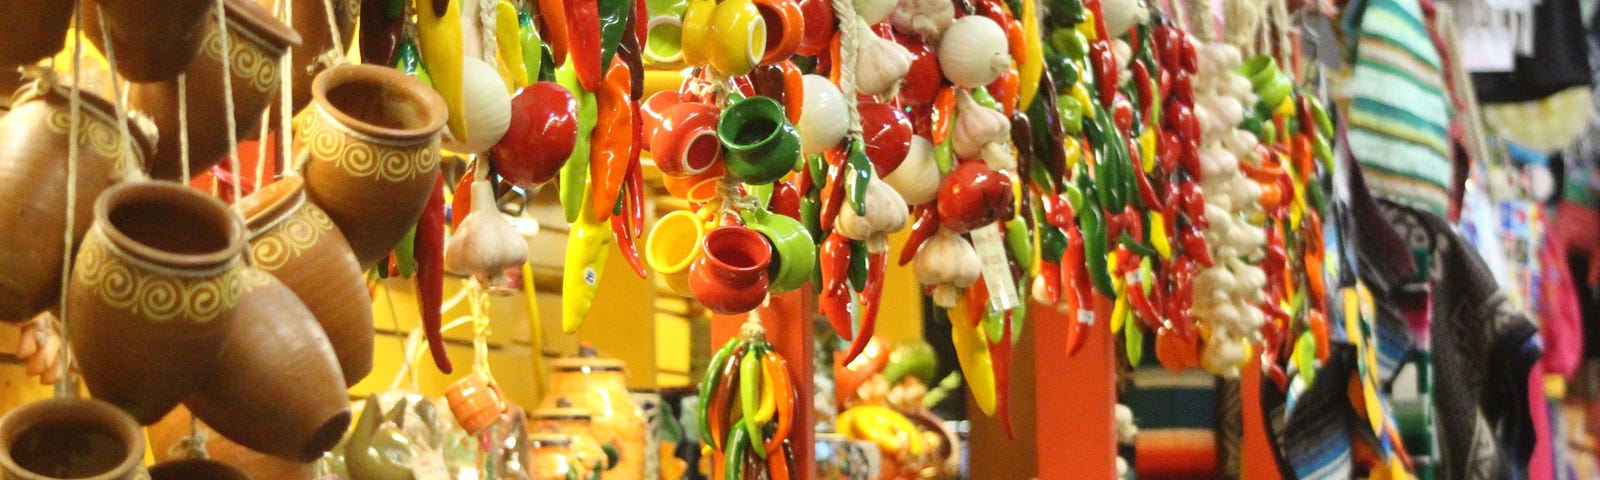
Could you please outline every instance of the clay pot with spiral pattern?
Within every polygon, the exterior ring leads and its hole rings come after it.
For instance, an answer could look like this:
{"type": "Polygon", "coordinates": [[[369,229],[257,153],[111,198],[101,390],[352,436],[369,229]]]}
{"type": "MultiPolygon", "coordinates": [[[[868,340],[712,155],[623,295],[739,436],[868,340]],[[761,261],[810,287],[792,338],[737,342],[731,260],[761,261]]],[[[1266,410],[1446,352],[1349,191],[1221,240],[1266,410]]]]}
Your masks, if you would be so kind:
{"type": "Polygon", "coordinates": [[[193,175],[227,159],[231,139],[242,139],[256,134],[263,110],[279,91],[280,59],[289,48],[300,43],[300,36],[251,0],[226,0],[224,8],[227,25],[226,37],[214,13],[201,17],[200,50],[180,77],[158,82],[132,84],[127,98],[131,107],[152,117],[160,133],[156,153],[146,166],[150,176],[163,179],[178,179],[182,173],[182,154],[180,110],[186,108],[188,132],[189,172],[193,175]],[[227,104],[231,101],[234,132],[227,132],[227,104]],[[231,99],[227,96],[224,81],[231,85],[231,99]],[[224,75],[224,58],[228,59],[228,75],[224,75]],[[225,37],[227,52],[222,51],[225,37]]]}
{"type": "Polygon", "coordinates": [[[294,312],[262,311],[264,297],[285,296],[294,301],[293,294],[269,275],[243,265],[243,222],[221,201],[178,183],[142,181],[121,184],[107,190],[95,201],[94,220],[75,258],[68,294],[68,337],[84,382],[93,396],[123,408],[144,424],[154,423],[211,377],[233,323],[241,317],[269,318],[294,312]]]}
{"type": "Polygon", "coordinates": [[[83,0],[83,34],[101,52],[111,52],[116,58],[116,70],[126,79],[133,82],[147,83],[171,79],[184,71],[197,54],[205,38],[203,29],[207,15],[215,16],[215,0],[83,0]]]}
{"type": "Polygon", "coordinates": [[[307,192],[312,201],[325,210],[346,237],[363,270],[377,263],[416,223],[431,194],[440,171],[440,132],[446,121],[446,108],[443,98],[423,82],[392,68],[369,65],[340,65],[321,73],[312,84],[314,102],[295,119],[296,149],[309,159],[303,167],[307,192]]]}
{"type": "Polygon", "coordinates": [[[128,414],[100,400],[73,398],[55,398],[30,403],[10,411],[0,422],[0,478],[8,480],[46,480],[61,479],[110,480],[131,480],[142,478],[141,458],[145,442],[138,425],[128,414]]]}
{"type": "MultiPolygon", "coordinates": [[[[67,87],[36,82],[22,87],[10,111],[0,119],[0,187],[0,245],[7,246],[0,254],[0,319],[14,323],[27,320],[58,302],[67,215],[67,177],[72,131],[71,94],[67,87]]],[[[74,188],[75,202],[72,225],[74,241],[81,240],[91,223],[95,198],[107,188],[138,169],[151,150],[151,142],[134,123],[128,125],[131,141],[122,136],[113,104],[86,92],[81,92],[77,135],[78,155],[74,188]]]]}
{"type": "Polygon", "coordinates": [[[0,44],[0,70],[10,71],[17,66],[33,63],[55,54],[62,49],[74,8],[74,2],[70,0],[0,0],[0,29],[5,32],[6,41],[0,44]]]}
{"type": "Polygon", "coordinates": [[[302,177],[287,177],[243,198],[236,206],[245,218],[253,266],[276,277],[292,290],[316,318],[328,338],[339,361],[346,386],[353,386],[369,374],[373,365],[373,315],[368,293],[363,272],[343,235],[325,211],[307,200],[302,177]]]}

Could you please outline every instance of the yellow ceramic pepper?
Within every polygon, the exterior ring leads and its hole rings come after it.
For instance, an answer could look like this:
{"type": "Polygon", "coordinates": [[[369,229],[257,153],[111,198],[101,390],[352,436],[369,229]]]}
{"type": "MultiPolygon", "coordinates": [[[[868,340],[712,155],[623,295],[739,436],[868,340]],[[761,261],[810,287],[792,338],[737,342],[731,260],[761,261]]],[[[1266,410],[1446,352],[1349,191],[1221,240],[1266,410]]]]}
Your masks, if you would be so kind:
{"type": "Polygon", "coordinates": [[[1040,31],[1040,23],[1037,17],[1036,0],[1022,0],[1020,21],[1023,27],[1024,49],[1025,57],[1019,61],[1018,67],[1019,81],[1019,108],[1025,109],[1030,105],[1038,91],[1039,83],[1043,70],[1043,54],[1042,43],[1043,35],[1040,31]]]}
{"type": "Polygon", "coordinates": [[[1147,227],[1149,230],[1150,242],[1159,255],[1162,260],[1169,260],[1171,257],[1171,250],[1170,241],[1166,232],[1164,216],[1160,211],[1151,211],[1149,223],[1147,227]]]}
{"type": "Polygon", "coordinates": [[[524,63],[518,15],[516,8],[507,0],[500,0],[496,6],[496,43],[498,48],[497,55],[502,68],[509,72],[508,83],[512,91],[530,84],[528,72],[524,63]]]}
{"type": "Polygon", "coordinates": [[[992,361],[985,336],[981,328],[968,319],[966,295],[960,295],[956,306],[947,309],[952,329],[952,341],[956,349],[959,363],[967,382],[968,388],[981,411],[987,415],[993,415],[996,405],[996,389],[992,361]]]}
{"type": "Polygon", "coordinates": [[[562,329],[567,334],[574,334],[589,314],[592,301],[605,268],[612,237],[609,221],[597,221],[589,205],[589,201],[586,197],[579,202],[581,210],[577,218],[570,226],[564,264],[562,300],[562,329]]]}
{"type": "Polygon", "coordinates": [[[415,8],[417,15],[418,39],[423,62],[433,81],[433,87],[444,99],[448,109],[447,128],[455,139],[468,138],[463,109],[463,61],[464,53],[460,6],[455,1],[451,1],[444,15],[435,15],[433,8],[428,2],[423,2],[415,8]]]}

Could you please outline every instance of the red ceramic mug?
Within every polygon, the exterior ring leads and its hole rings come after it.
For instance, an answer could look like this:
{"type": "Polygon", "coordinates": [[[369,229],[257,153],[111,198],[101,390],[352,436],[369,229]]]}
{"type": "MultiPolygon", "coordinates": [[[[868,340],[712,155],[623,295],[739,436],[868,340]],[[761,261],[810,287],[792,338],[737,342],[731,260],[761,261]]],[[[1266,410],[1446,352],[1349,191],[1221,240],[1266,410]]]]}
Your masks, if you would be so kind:
{"type": "Polygon", "coordinates": [[[690,102],[681,104],[672,108],[656,130],[656,135],[650,138],[651,152],[662,173],[668,176],[689,177],[698,175],[721,163],[722,149],[716,133],[717,123],[721,115],[717,109],[707,104],[690,102]]]}
{"type": "MultiPolygon", "coordinates": [[[[642,133],[644,139],[651,139],[655,137],[661,124],[665,121],[671,109],[685,102],[684,95],[676,91],[660,91],[650,96],[640,106],[642,133]]],[[[651,146],[647,140],[642,146],[645,151],[652,151],[651,146]]]]}
{"type": "Polygon", "coordinates": [[[716,228],[707,234],[703,241],[703,253],[691,267],[690,288],[696,298],[709,309],[720,314],[736,314],[750,311],[759,306],[767,295],[769,279],[767,269],[772,257],[772,246],[763,235],[743,226],[730,225],[716,228]]]}

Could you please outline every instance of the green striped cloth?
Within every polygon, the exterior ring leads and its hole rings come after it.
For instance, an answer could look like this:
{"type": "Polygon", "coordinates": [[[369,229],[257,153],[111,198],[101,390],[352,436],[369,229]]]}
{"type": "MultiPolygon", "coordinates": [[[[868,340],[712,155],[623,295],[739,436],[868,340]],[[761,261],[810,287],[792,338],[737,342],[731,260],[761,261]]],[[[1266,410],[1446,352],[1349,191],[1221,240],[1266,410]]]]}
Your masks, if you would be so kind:
{"type": "Polygon", "coordinates": [[[1423,21],[1423,14],[1417,0],[1368,0],[1360,18],[1351,84],[1353,96],[1349,109],[1349,145],[1363,168],[1369,187],[1378,196],[1414,205],[1441,215],[1445,213],[1449,200],[1449,182],[1452,176],[1448,133],[1450,111],[1439,54],[1423,21]]]}

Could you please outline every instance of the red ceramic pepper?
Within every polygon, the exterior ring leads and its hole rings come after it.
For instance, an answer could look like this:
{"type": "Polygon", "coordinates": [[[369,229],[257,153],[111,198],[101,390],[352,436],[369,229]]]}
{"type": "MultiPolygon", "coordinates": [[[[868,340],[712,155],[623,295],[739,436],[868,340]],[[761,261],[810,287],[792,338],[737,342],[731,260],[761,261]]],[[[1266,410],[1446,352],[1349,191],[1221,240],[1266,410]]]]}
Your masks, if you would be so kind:
{"type": "MultiPolygon", "coordinates": [[[[570,3],[563,0],[538,0],[539,6],[539,13],[536,17],[541,25],[541,38],[550,49],[555,64],[560,65],[565,63],[567,55],[568,35],[568,23],[565,3],[570,3]]],[[[595,29],[598,35],[598,15],[596,6],[595,29]]]]}
{"type": "Polygon", "coordinates": [[[848,168],[845,164],[845,153],[841,148],[836,147],[824,153],[827,165],[827,177],[820,193],[820,197],[822,201],[819,218],[821,226],[824,230],[831,230],[840,208],[845,202],[847,188],[846,183],[848,168]]]}
{"type": "MultiPolygon", "coordinates": [[[[644,187],[640,157],[640,150],[643,142],[635,142],[631,150],[628,168],[625,178],[624,193],[628,209],[627,222],[633,237],[637,238],[642,235],[644,223],[644,187]]],[[[642,137],[642,118],[636,111],[633,117],[636,134],[636,138],[642,137]]],[[[633,105],[637,109],[637,102],[633,105]]]]}
{"type": "Polygon", "coordinates": [[[1068,244],[1060,260],[1063,290],[1069,306],[1068,314],[1070,315],[1066,343],[1067,355],[1072,355],[1079,351],[1086,342],[1093,319],[1093,314],[1090,308],[1094,300],[1091,285],[1085,269],[1084,244],[1081,232],[1075,227],[1064,227],[1068,237],[1068,244]]]}
{"type": "Polygon", "coordinates": [[[561,0],[566,16],[568,52],[570,54],[575,73],[583,89],[590,92],[598,92],[604,81],[601,62],[602,48],[599,13],[597,0],[561,0]]]}
{"type": "Polygon", "coordinates": [[[848,272],[851,259],[850,239],[836,232],[831,232],[820,248],[819,255],[821,278],[822,284],[819,291],[818,306],[820,312],[828,319],[836,334],[847,340],[853,340],[852,321],[848,308],[850,297],[848,282],[848,272]]]}
{"type": "Polygon", "coordinates": [[[931,117],[932,133],[931,142],[937,145],[944,144],[948,139],[954,112],[956,96],[952,87],[946,86],[941,88],[935,98],[931,117]]]}
{"type": "MultiPolygon", "coordinates": [[[[623,218],[613,218],[609,223],[611,227],[614,240],[620,253],[637,276],[641,278],[646,278],[647,274],[639,256],[630,227],[623,218]]],[[[628,213],[629,209],[624,202],[624,213],[628,213]]]]}
{"type": "Polygon", "coordinates": [[[883,288],[884,276],[886,272],[888,255],[887,251],[870,253],[867,260],[868,266],[868,275],[865,287],[858,297],[862,306],[860,328],[856,334],[844,358],[845,363],[849,363],[864,350],[874,333],[883,288]]]}
{"type": "Polygon", "coordinates": [[[414,250],[418,265],[417,286],[421,320],[435,365],[444,373],[451,373],[453,369],[446,350],[442,333],[442,304],[444,272],[443,263],[444,239],[444,181],[442,175],[438,180],[416,227],[414,250]]]}
{"type": "Polygon", "coordinates": [[[939,230],[940,223],[937,210],[931,206],[921,205],[914,208],[915,221],[912,226],[912,230],[903,246],[897,264],[903,266],[909,264],[927,241],[939,230]]]}

